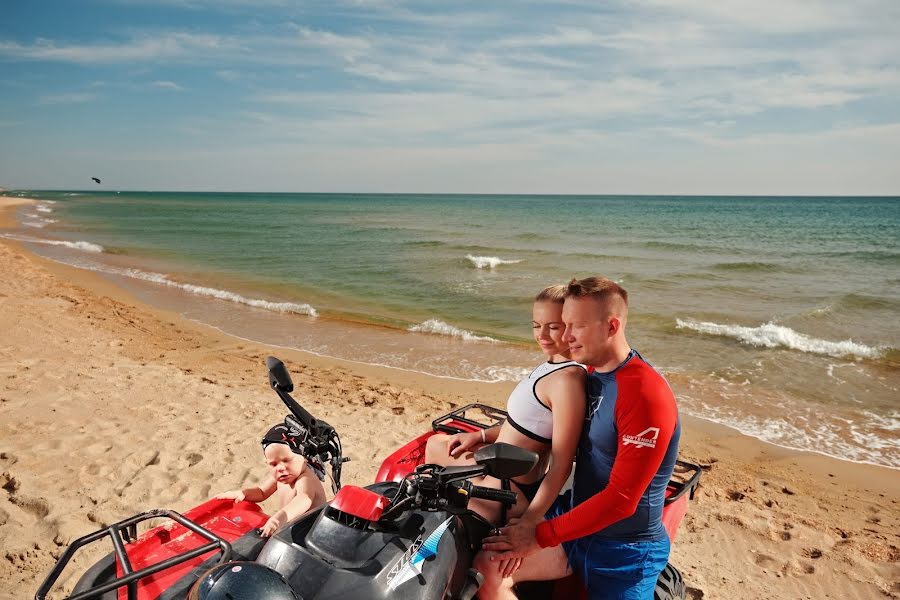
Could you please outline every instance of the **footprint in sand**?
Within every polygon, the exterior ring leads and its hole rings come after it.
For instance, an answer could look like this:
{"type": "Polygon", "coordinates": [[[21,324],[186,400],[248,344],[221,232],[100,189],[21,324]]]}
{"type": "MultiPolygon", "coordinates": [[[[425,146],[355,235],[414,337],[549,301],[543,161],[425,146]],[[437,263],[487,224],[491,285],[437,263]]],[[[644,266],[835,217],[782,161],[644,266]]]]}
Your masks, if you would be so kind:
{"type": "Polygon", "coordinates": [[[38,519],[42,519],[48,515],[50,511],[49,504],[42,498],[25,497],[16,495],[11,495],[9,499],[11,503],[34,516],[38,519]]]}
{"type": "Polygon", "coordinates": [[[767,570],[786,572],[787,569],[787,565],[779,561],[774,557],[760,553],[754,555],[754,564],[767,570]]]}
{"type": "Polygon", "coordinates": [[[801,562],[799,565],[800,571],[804,574],[811,575],[815,573],[815,568],[812,564],[801,562]]]}
{"type": "Polygon", "coordinates": [[[807,548],[802,551],[803,555],[808,558],[815,559],[821,558],[824,554],[823,551],[817,548],[807,548]]]}

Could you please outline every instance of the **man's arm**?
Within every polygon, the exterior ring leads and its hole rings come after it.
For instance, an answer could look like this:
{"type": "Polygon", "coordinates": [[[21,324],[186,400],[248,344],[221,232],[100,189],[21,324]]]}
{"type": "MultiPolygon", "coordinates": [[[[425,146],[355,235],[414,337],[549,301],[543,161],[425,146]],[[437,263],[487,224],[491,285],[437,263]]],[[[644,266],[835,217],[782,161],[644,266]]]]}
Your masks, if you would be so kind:
{"type": "Polygon", "coordinates": [[[562,542],[579,538],[599,531],[610,525],[634,514],[641,497],[658,471],[666,453],[677,423],[677,411],[673,395],[662,379],[648,390],[643,390],[630,402],[617,403],[616,416],[618,434],[617,453],[608,484],[605,488],[570,511],[550,520],[540,523],[536,529],[537,542],[542,547],[555,546],[562,542]],[[634,443],[626,443],[626,436],[638,436],[651,428],[659,428],[659,433],[653,447],[634,443]]]}

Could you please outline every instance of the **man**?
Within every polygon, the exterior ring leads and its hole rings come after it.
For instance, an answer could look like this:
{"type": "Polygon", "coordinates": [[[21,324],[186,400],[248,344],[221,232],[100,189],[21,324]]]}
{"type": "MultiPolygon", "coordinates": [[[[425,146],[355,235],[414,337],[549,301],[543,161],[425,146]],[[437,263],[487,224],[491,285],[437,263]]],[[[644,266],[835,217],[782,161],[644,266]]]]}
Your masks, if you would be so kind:
{"type": "Polygon", "coordinates": [[[564,339],[569,345],[572,359],[590,366],[587,384],[587,413],[576,456],[574,483],[571,493],[561,496],[547,514],[547,519],[538,523],[525,521],[512,522],[484,540],[483,551],[476,560],[476,568],[486,577],[478,598],[515,598],[512,587],[519,581],[558,579],[574,570],[586,585],[591,599],[652,600],[656,579],[668,560],[669,541],[661,520],[666,487],[674,468],[680,429],[674,396],[664,378],[631,349],[625,337],[628,308],[627,292],[613,281],[597,276],[571,282],[568,286],[562,317],[566,328],[564,339]],[[523,559],[519,569],[506,577],[496,566],[506,559],[523,559]]]}

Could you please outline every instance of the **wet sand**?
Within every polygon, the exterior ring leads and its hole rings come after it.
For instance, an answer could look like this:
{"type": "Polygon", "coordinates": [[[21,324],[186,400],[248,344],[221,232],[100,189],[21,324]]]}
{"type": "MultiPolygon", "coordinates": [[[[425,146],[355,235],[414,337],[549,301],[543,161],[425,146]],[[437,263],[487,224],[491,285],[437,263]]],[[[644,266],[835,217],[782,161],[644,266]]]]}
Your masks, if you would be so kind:
{"type": "MultiPolygon", "coordinates": [[[[101,526],[150,508],[163,507],[184,510],[221,491],[254,482],[265,473],[257,441],[263,431],[283,416],[284,408],[267,386],[264,358],[273,354],[283,359],[295,377],[296,397],[309,410],[338,428],[351,461],[344,468],[344,482],[361,485],[371,482],[383,456],[429,427],[433,417],[474,400],[502,406],[513,383],[492,384],[458,381],[340,361],[237,339],[169,312],[147,306],[101,276],[38,258],[13,241],[0,243],[0,547],[0,598],[31,598],[66,543],[101,526]]],[[[692,598],[900,598],[900,471],[844,462],[813,454],[783,450],[705,421],[684,417],[681,457],[705,468],[700,490],[681,526],[670,561],[683,571],[692,598]]],[[[14,199],[0,199],[0,228],[12,226],[14,199]]]]}

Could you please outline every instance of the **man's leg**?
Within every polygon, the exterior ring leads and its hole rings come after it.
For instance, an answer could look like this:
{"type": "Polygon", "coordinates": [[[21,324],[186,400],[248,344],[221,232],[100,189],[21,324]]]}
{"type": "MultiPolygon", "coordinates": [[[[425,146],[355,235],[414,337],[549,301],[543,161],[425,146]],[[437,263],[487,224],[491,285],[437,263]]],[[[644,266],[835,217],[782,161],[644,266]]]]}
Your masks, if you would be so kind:
{"type": "Polygon", "coordinates": [[[484,581],[476,596],[482,600],[511,600],[516,598],[513,588],[516,583],[527,581],[543,581],[563,578],[571,573],[565,552],[561,546],[556,546],[543,549],[537,553],[523,559],[521,566],[511,577],[502,578],[499,569],[500,562],[489,560],[497,552],[480,552],[476,557],[473,565],[484,577],[484,581]]]}
{"type": "Polygon", "coordinates": [[[584,572],[589,597],[593,600],[652,600],[656,581],[659,574],[665,566],[669,553],[669,540],[666,538],[658,541],[630,543],[612,540],[595,540],[591,545],[586,559],[584,572]]]}

